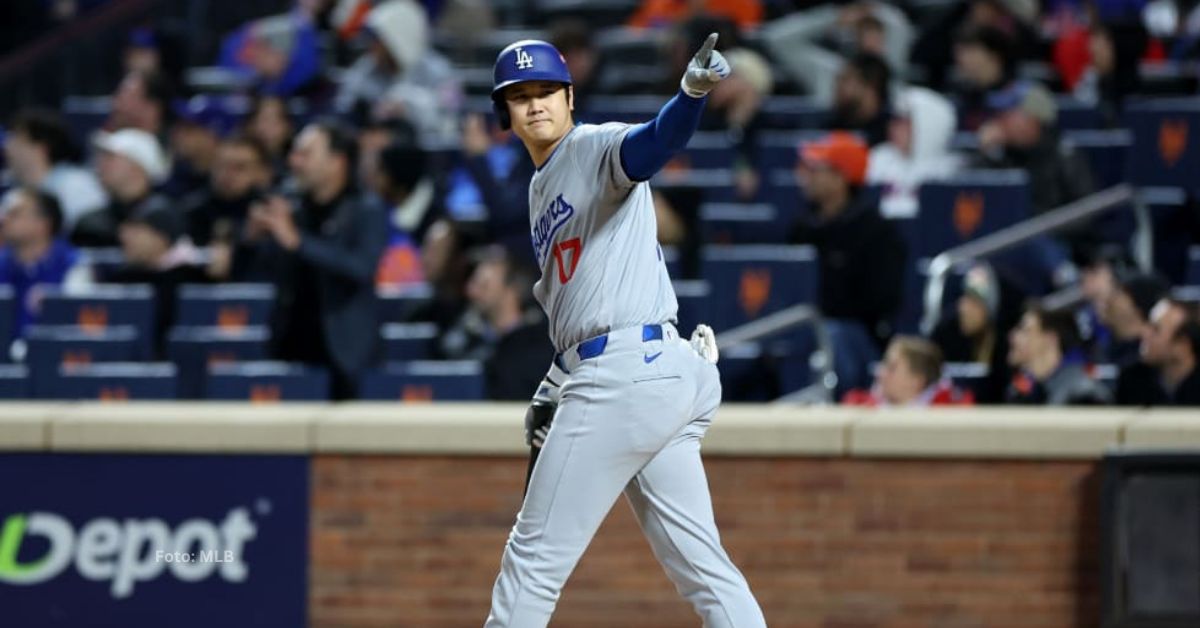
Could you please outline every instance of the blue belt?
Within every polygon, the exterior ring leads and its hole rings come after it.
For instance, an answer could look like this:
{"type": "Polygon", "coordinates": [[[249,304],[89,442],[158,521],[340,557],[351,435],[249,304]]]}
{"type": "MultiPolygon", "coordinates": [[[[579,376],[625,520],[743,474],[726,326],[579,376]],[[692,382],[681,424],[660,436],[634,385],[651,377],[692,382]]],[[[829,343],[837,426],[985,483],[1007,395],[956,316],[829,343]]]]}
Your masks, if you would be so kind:
{"type": "MultiPolygon", "coordinates": [[[[602,355],[607,346],[608,335],[607,333],[582,341],[576,346],[575,350],[580,360],[587,360],[602,355]]],[[[642,326],[642,337],[644,342],[663,339],[663,328],[661,324],[650,324],[642,326]]],[[[562,354],[555,354],[555,362],[564,372],[568,372],[562,359],[562,354]]]]}

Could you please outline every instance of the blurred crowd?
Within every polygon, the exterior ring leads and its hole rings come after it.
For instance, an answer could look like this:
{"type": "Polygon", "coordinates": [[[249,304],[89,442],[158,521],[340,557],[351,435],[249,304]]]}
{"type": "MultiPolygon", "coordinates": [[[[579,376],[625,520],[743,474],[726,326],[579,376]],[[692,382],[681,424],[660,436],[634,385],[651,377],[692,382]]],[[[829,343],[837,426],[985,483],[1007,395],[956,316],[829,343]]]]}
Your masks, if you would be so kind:
{"type": "MultiPolygon", "coordinates": [[[[601,30],[564,10],[545,26],[503,31],[547,38],[561,50],[574,78],[576,118],[590,121],[594,102],[616,95],[673,95],[694,44],[714,30],[735,72],[711,94],[700,130],[720,133],[732,147],[734,200],[758,200],[772,181],[758,148],[776,129],[767,122],[773,96],[804,96],[824,114],[795,147],[796,217],[786,239],[816,247],[819,269],[818,305],[833,343],[839,395],[847,403],[886,405],[982,403],[1200,405],[1200,313],[1183,290],[1181,272],[1137,264],[1128,245],[1082,229],[1036,239],[1018,256],[974,264],[962,277],[961,294],[928,334],[897,328],[908,267],[916,262],[896,221],[920,215],[920,186],[973,169],[1024,170],[1034,214],[1045,213],[1099,190],[1096,173],[1059,130],[1059,102],[1066,95],[1098,111],[1100,128],[1118,128],[1126,101],[1145,93],[1196,94],[1195,71],[1149,85],[1147,69],[1193,63],[1200,54],[1200,2],[1185,0],[970,0],[955,2],[728,0],[644,0],[630,3],[622,24],[601,30]],[[1040,297],[1072,287],[1083,294],[1071,307],[1047,307],[1040,297]],[[652,42],[655,58],[630,60],[620,54],[626,41],[652,42]],[[969,386],[949,367],[986,366],[969,386]]],[[[437,325],[436,358],[481,360],[490,398],[525,399],[533,392],[553,353],[531,287],[538,276],[528,238],[527,188],[534,168],[519,141],[497,128],[485,105],[494,52],[507,43],[481,36],[501,19],[493,4],[471,0],[298,0],[290,11],[253,20],[225,36],[215,65],[235,86],[206,91],[184,81],[175,39],[151,23],[131,29],[106,120],[82,134],[57,108],[26,108],[5,120],[5,166],[0,277],[16,294],[14,347],[37,316],[40,285],[82,289],[101,283],[150,284],[158,298],[157,350],[175,319],[174,292],[182,284],[267,282],[277,287],[271,357],[330,368],[335,398],[354,398],[361,373],[380,362],[378,290],[428,289],[430,298],[408,319],[437,325]],[[120,264],[94,265],[89,250],[119,248],[120,264]]],[[[659,240],[679,250],[689,275],[705,242],[697,194],[677,185],[656,193],[659,240]]],[[[1173,236],[1197,242],[1197,208],[1190,200],[1174,216],[1173,236]]],[[[532,1],[525,4],[531,16],[550,1],[532,1]]],[[[74,2],[76,12],[100,3],[74,2]]],[[[687,169],[683,158],[667,170],[687,169]]]]}

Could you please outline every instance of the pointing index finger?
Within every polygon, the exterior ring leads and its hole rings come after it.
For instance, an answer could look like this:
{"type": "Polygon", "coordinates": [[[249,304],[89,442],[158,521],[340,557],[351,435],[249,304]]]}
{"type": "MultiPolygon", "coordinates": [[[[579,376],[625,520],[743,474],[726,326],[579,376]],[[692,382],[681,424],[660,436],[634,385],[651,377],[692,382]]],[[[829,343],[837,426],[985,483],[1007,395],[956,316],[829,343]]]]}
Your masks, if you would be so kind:
{"type": "Polygon", "coordinates": [[[712,52],[718,39],[718,34],[713,31],[708,37],[696,54],[695,59],[701,68],[707,68],[711,57],[712,52]]]}

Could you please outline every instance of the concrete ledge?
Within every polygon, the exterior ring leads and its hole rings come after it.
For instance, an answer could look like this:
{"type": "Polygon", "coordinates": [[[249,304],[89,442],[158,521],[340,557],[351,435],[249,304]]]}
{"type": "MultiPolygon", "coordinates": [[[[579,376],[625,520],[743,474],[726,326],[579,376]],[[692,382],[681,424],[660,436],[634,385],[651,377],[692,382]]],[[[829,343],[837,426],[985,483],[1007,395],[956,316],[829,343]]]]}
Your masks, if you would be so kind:
{"type": "Polygon", "coordinates": [[[851,426],[849,450],[852,456],[868,457],[1065,458],[1100,458],[1107,449],[1121,443],[1121,427],[1135,415],[1136,410],[1105,408],[988,408],[975,407],[873,411],[851,426]]]}
{"type": "MultiPolygon", "coordinates": [[[[477,454],[511,455],[528,453],[523,438],[523,419],[527,404],[351,404],[337,407],[319,418],[314,432],[317,452],[344,453],[477,454]]],[[[705,455],[774,455],[789,454],[839,456],[846,452],[846,430],[854,414],[838,409],[810,409],[799,413],[793,408],[765,405],[732,404],[722,407],[703,444],[705,455]]]]}
{"type": "Polygon", "coordinates": [[[321,404],[258,405],[239,403],[124,403],[76,405],[50,423],[49,449],[60,451],[192,452],[197,453],[306,453],[312,450],[311,423],[319,413],[327,411],[328,406],[321,404]]]}
{"type": "Polygon", "coordinates": [[[41,451],[48,448],[49,440],[49,427],[52,417],[61,414],[69,405],[61,403],[25,403],[0,403],[0,451],[41,451]]]}
{"type": "Polygon", "coordinates": [[[523,423],[527,403],[444,403],[432,404],[356,403],[334,407],[316,421],[314,433],[315,451],[337,453],[489,454],[506,455],[529,453],[524,441],[523,423]]]}
{"type": "Polygon", "coordinates": [[[862,416],[862,411],[857,409],[832,407],[826,408],[801,408],[777,405],[739,404],[726,404],[721,407],[702,445],[704,455],[781,455],[794,454],[824,456],[840,456],[848,453],[848,432],[853,421],[862,416]]]}
{"type": "Polygon", "coordinates": [[[1125,426],[1124,446],[1129,447],[1178,450],[1188,448],[1200,448],[1200,407],[1191,409],[1164,409],[1144,412],[1138,415],[1125,426]]]}
{"type": "MultiPolygon", "coordinates": [[[[350,453],[524,456],[528,452],[523,440],[524,403],[430,404],[371,403],[265,405],[199,402],[195,403],[0,403],[0,451],[194,452],[199,453],[350,453]]],[[[727,404],[721,408],[702,446],[707,456],[841,456],[909,458],[986,458],[1097,459],[1112,447],[1200,448],[1200,410],[1140,410],[1112,408],[1070,408],[991,407],[884,410],[838,407],[815,408],[781,405],[727,404]]]]}

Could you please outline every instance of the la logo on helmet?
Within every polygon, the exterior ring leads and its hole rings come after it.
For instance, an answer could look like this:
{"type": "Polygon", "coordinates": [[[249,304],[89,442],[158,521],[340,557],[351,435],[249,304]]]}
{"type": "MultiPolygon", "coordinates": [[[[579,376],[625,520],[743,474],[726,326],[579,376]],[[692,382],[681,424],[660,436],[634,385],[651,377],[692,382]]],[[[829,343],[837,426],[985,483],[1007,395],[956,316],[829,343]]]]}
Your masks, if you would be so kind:
{"type": "Polygon", "coordinates": [[[516,67],[519,69],[531,69],[533,66],[533,57],[522,49],[524,48],[516,48],[516,67]]]}

